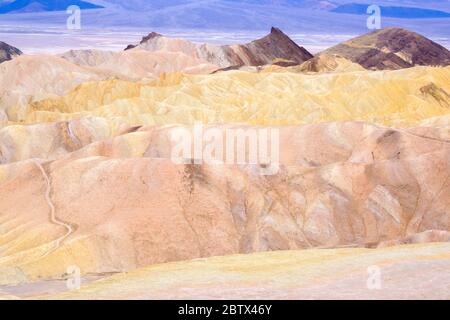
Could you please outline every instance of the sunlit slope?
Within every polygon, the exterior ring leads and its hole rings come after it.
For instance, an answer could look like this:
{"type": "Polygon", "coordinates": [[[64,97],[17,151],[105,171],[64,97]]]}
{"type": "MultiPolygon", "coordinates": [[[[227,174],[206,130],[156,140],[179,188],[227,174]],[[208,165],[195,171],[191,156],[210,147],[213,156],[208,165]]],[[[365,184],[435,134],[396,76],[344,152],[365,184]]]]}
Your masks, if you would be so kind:
{"type": "Polygon", "coordinates": [[[450,220],[448,214],[450,203],[450,148],[448,130],[427,128],[392,129],[356,122],[284,127],[280,128],[280,171],[274,176],[262,176],[258,165],[177,165],[171,159],[171,133],[176,127],[158,127],[142,128],[111,139],[88,143],[102,137],[88,133],[89,122],[80,122],[65,126],[61,124],[50,131],[61,137],[70,126],[73,135],[50,144],[47,135],[42,143],[30,143],[25,149],[21,143],[1,146],[10,155],[1,161],[12,161],[0,166],[0,285],[60,278],[70,265],[80,266],[83,275],[128,271],[158,263],[241,253],[314,248],[359,247],[382,247],[405,243],[450,241],[450,220]],[[54,161],[24,159],[46,156],[54,161]],[[74,140],[87,145],[78,150],[74,140]]]}
{"type": "Polygon", "coordinates": [[[450,299],[450,244],[429,244],[423,245],[403,246],[374,251],[365,249],[313,250],[262,253],[221,257],[151,266],[147,268],[113,276],[84,286],[79,290],[40,298],[63,299],[420,299],[427,298],[450,299]],[[372,271],[380,272],[379,282],[368,281],[372,271]],[[373,290],[375,284],[379,290],[373,290]]]}
{"type": "Polygon", "coordinates": [[[74,90],[80,85],[90,81],[106,81],[110,79],[123,79],[127,81],[141,81],[145,79],[156,79],[163,73],[182,72],[188,74],[208,74],[214,71],[217,67],[181,53],[165,52],[149,52],[140,50],[112,53],[86,50],[88,51],[73,51],[66,54],[61,57],[48,55],[23,55],[0,65],[0,127],[6,120],[15,121],[21,121],[26,117],[27,105],[40,100],[64,96],[74,90]]]}
{"type": "Polygon", "coordinates": [[[39,101],[30,105],[26,123],[44,122],[73,119],[90,115],[107,118],[113,123],[148,124],[192,123],[198,121],[209,123],[230,123],[243,122],[253,124],[305,124],[329,121],[358,120],[382,124],[399,126],[415,124],[429,118],[443,116],[450,113],[450,67],[442,68],[416,67],[402,70],[369,72],[370,71],[314,74],[305,74],[293,72],[264,72],[260,73],[237,71],[223,72],[210,75],[193,75],[173,74],[161,76],[159,80],[145,83],[135,83],[116,80],[84,83],[64,97],[39,101]]]}

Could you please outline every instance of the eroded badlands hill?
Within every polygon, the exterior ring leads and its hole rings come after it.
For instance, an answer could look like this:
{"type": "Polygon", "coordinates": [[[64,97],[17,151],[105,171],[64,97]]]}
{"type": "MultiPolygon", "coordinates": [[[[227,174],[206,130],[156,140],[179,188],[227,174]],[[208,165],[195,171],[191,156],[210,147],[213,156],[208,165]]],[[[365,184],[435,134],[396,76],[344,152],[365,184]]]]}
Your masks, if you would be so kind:
{"type": "Polygon", "coordinates": [[[84,274],[125,271],[157,263],[228,254],[321,247],[360,246],[373,247],[413,242],[448,241],[450,226],[448,211],[450,204],[450,134],[448,129],[421,128],[395,131],[362,123],[350,122],[280,128],[280,171],[274,176],[262,176],[260,165],[177,165],[171,159],[171,133],[174,127],[133,129],[113,139],[90,144],[76,151],[50,156],[54,161],[31,159],[0,166],[0,222],[2,255],[0,259],[0,284],[60,277],[70,265],[78,265],[84,274]]]}
{"type": "Polygon", "coordinates": [[[314,56],[303,48],[298,45],[278,28],[272,28],[270,34],[262,38],[247,44],[239,45],[227,45],[197,44],[186,40],[169,38],[153,32],[146,36],[142,40],[137,46],[131,45],[127,47],[127,51],[136,48],[151,51],[167,51],[182,52],[188,55],[208,62],[222,68],[237,66],[260,66],[270,64],[277,59],[286,59],[294,62],[300,64],[312,58],[314,56]]]}
{"type": "Polygon", "coordinates": [[[450,64],[450,51],[438,44],[416,33],[400,28],[385,28],[350,40],[324,51],[325,54],[336,54],[344,57],[369,69],[379,70],[408,68],[419,65],[428,66],[446,66],[450,64]]]}
{"type": "Polygon", "coordinates": [[[187,56],[182,53],[164,52],[153,53],[140,50],[130,52],[120,52],[111,56],[107,54],[83,51],[77,52],[69,52],[61,57],[48,55],[36,55],[28,56],[24,55],[0,65],[0,117],[0,127],[5,120],[18,121],[24,120],[28,111],[28,105],[36,101],[65,95],[81,84],[92,81],[115,79],[121,79],[133,82],[148,79],[157,79],[161,74],[175,72],[208,74],[214,71],[217,67],[196,59],[187,56]]]}
{"type": "MultiPolygon", "coordinates": [[[[213,121],[242,121],[261,124],[306,123],[325,120],[362,120],[394,125],[398,122],[416,121],[443,115],[438,105],[444,109],[448,102],[448,68],[431,67],[428,81],[428,69],[401,70],[397,73],[364,73],[359,64],[371,68],[364,63],[380,63],[388,69],[421,65],[443,66],[448,64],[448,52],[430,44],[429,40],[401,29],[387,29],[352,40],[338,47],[353,43],[364,51],[376,46],[381,53],[374,56],[374,60],[349,56],[345,52],[325,53],[313,58],[278,29],[274,28],[268,36],[244,45],[220,46],[205,44],[201,45],[152,33],[135,48],[117,53],[89,50],[79,50],[71,51],[58,57],[45,55],[25,56],[3,63],[0,69],[0,126],[8,120],[12,122],[24,122],[63,120],[60,115],[48,112],[32,113],[37,109],[31,105],[38,104],[37,110],[48,111],[41,101],[65,99],[76,91],[80,91],[80,95],[75,104],[85,99],[83,108],[92,109],[92,96],[84,94],[78,85],[94,81],[118,79],[118,86],[127,81],[138,87],[146,83],[139,95],[134,95],[132,101],[120,101],[123,105],[128,104],[130,108],[149,115],[148,120],[156,112],[159,119],[153,120],[155,124],[171,120],[191,123],[192,119],[203,120],[213,117],[213,121]],[[143,95],[148,89],[148,81],[161,78],[171,80],[160,80],[155,82],[166,88],[154,98],[143,95]],[[220,110],[232,108],[226,115],[217,114],[217,101],[207,101],[209,93],[222,100],[220,110]],[[388,62],[409,57],[413,64],[405,65],[388,62]],[[237,92],[236,86],[230,85],[230,81],[235,81],[250,91],[237,92]],[[195,116],[190,108],[200,95],[201,110],[194,106],[195,116]],[[303,77],[294,73],[322,73],[316,77],[303,77]],[[200,74],[205,76],[196,78],[173,73],[200,74]],[[161,103],[159,96],[164,96],[164,106],[156,109],[152,106],[161,103]],[[179,104],[183,104],[183,117],[179,116],[179,104]],[[405,107],[415,113],[405,116],[405,107]],[[249,112],[241,112],[244,106],[250,106],[249,112]],[[420,87],[412,83],[419,77],[420,87]],[[180,90],[180,85],[193,91],[180,90]],[[214,72],[219,73],[212,77],[206,75],[214,72]],[[170,115],[176,109],[178,116],[170,115]],[[242,69],[240,74],[232,69],[242,69]],[[205,102],[214,105],[204,107],[205,102]],[[408,37],[401,36],[406,32],[408,37]]],[[[70,109],[81,111],[79,106],[69,106],[70,109]]],[[[58,106],[59,111],[65,108],[64,103],[58,106]]],[[[353,47],[349,48],[352,53],[359,53],[353,47]]],[[[73,118],[69,113],[64,119],[73,118]]],[[[92,86],[102,87],[101,83],[92,86]]],[[[111,112],[116,113],[114,105],[111,112]]]]}
{"type": "Polygon", "coordinates": [[[0,125],[5,120],[11,119],[17,121],[22,118],[27,112],[27,104],[35,100],[39,100],[55,96],[60,96],[65,94],[80,84],[87,81],[98,81],[106,78],[106,75],[96,71],[78,66],[58,57],[49,55],[41,55],[31,56],[23,55],[12,60],[0,64],[0,125]]]}
{"type": "Polygon", "coordinates": [[[90,115],[108,119],[115,132],[124,122],[130,125],[147,124],[171,124],[175,123],[192,124],[197,121],[208,123],[245,123],[271,125],[286,124],[305,124],[332,121],[361,120],[385,125],[404,126],[415,125],[423,120],[448,115],[450,108],[450,67],[441,68],[417,67],[403,70],[370,72],[366,71],[307,74],[298,73],[294,70],[258,73],[239,71],[222,72],[211,75],[189,75],[175,74],[165,75],[156,81],[140,83],[115,80],[84,83],[63,97],[40,100],[27,106],[27,114],[21,119],[29,123],[68,120],[90,115]]]}
{"type": "Polygon", "coordinates": [[[350,60],[335,54],[322,54],[318,55],[311,59],[298,66],[294,66],[288,69],[299,72],[342,72],[363,71],[364,69],[360,64],[355,63],[350,60]]]}
{"type": "Polygon", "coordinates": [[[71,50],[60,55],[59,56],[77,65],[84,66],[89,66],[93,67],[98,66],[111,60],[116,53],[117,52],[111,51],[96,50],[92,49],[93,50],[71,50]]]}
{"type": "MultiPolygon", "coordinates": [[[[358,260],[389,265],[386,256],[395,260],[394,266],[386,271],[399,287],[407,275],[417,277],[423,259],[432,260],[432,270],[425,275],[439,274],[428,285],[432,292],[416,291],[429,297],[448,294],[435,288],[446,277],[439,270],[448,268],[447,246],[429,245],[432,254],[414,246],[409,249],[382,249],[392,245],[450,241],[450,67],[418,66],[400,70],[368,71],[348,57],[328,53],[309,59],[306,53],[275,28],[269,36],[246,45],[224,46],[199,45],[150,33],[138,47],[116,53],[96,51],[73,51],[60,56],[22,56],[0,64],[0,285],[30,284],[49,285],[48,280],[65,278],[69,266],[79,266],[84,278],[149,267],[130,278],[142,281],[141,287],[123,275],[86,289],[106,298],[111,282],[131,288],[112,297],[142,297],[140,292],[149,282],[146,272],[155,264],[209,257],[270,251],[312,249],[299,254],[304,257],[311,253],[319,264],[327,260],[327,255],[313,249],[351,247],[331,254],[352,256],[346,266],[358,260]],[[228,130],[258,131],[273,130],[279,133],[279,170],[272,175],[265,175],[268,164],[264,161],[224,164],[200,163],[198,155],[183,155],[184,165],[173,160],[174,133],[199,123],[223,137],[228,130]],[[403,266],[409,267],[409,273],[396,272],[403,266]]],[[[290,286],[283,286],[284,278],[278,277],[274,289],[285,290],[285,297],[300,297],[291,279],[308,285],[310,297],[315,297],[322,287],[314,287],[290,268],[298,268],[298,259],[286,261],[290,286]]],[[[340,272],[342,282],[324,283],[326,293],[341,284],[360,292],[344,275],[356,276],[347,267],[340,272]]],[[[405,44],[400,51],[391,48],[402,60],[408,52],[418,64],[436,63],[419,59],[423,49],[412,50],[405,44]]],[[[231,258],[218,258],[232,268],[242,268],[242,263],[231,258]]],[[[388,53],[388,60],[380,60],[383,67],[397,67],[388,53]]],[[[176,287],[173,292],[157,292],[157,297],[172,297],[178,295],[176,287]]],[[[405,292],[392,289],[388,297],[408,296],[405,292]]],[[[0,287],[0,291],[14,296],[14,287],[0,287]]],[[[234,156],[244,149],[242,145],[230,151],[234,156]]],[[[255,290],[254,278],[248,275],[250,289],[255,290]]],[[[195,295],[200,297],[206,292],[196,288],[195,295]]],[[[261,255],[271,261],[271,254],[261,255]]],[[[230,293],[222,286],[223,295],[230,293]]]]}

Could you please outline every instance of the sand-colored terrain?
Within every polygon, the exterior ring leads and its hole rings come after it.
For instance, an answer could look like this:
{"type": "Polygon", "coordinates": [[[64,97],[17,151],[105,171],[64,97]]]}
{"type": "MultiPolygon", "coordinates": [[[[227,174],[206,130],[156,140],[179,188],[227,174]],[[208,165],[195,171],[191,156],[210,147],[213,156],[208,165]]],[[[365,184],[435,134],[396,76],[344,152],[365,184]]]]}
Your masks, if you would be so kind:
{"type": "MultiPolygon", "coordinates": [[[[122,272],[157,263],[239,253],[315,248],[388,246],[405,243],[448,241],[450,225],[448,213],[450,197],[450,147],[447,130],[427,128],[396,130],[355,122],[277,128],[280,136],[280,169],[275,175],[261,176],[261,164],[237,165],[175,164],[172,158],[172,133],[178,127],[153,127],[136,129],[112,139],[91,143],[75,151],[67,150],[68,143],[61,141],[61,148],[48,155],[51,160],[26,159],[0,166],[1,256],[1,284],[59,278],[69,265],[78,265],[86,273],[122,272]]],[[[20,150],[19,143],[16,157],[33,151],[20,150]]],[[[68,141],[76,142],[76,136],[67,136],[68,141]]],[[[245,130],[258,128],[240,126],[245,130]]],[[[67,131],[71,126],[58,127],[67,131]]]]}
{"type": "Polygon", "coordinates": [[[71,51],[61,56],[23,55],[0,64],[0,297],[7,298],[307,298],[449,298],[450,184],[450,66],[429,65],[423,60],[404,69],[371,71],[349,58],[333,54],[322,54],[304,62],[306,52],[275,28],[269,36],[246,45],[232,46],[199,45],[150,33],[140,44],[121,52],[71,51]],[[187,144],[197,151],[173,157],[181,137],[193,137],[199,125],[221,144],[212,151],[202,131],[200,152],[192,140],[187,144]],[[67,293],[62,284],[71,266],[79,267],[85,286],[80,291],[67,293]],[[268,141],[273,158],[251,151],[251,139],[263,132],[275,132],[268,141]],[[384,278],[381,290],[369,290],[366,285],[367,267],[378,265],[384,278]],[[207,155],[232,154],[231,162],[209,162],[207,155]],[[228,151],[228,131],[239,132],[236,144],[228,151]]]}
{"type": "MultiPolygon", "coordinates": [[[[232,71],[206,75],[188,75],[179,73],[164,75],[157,80],[148,82],[131,82],[123,80],[110,80],[98,82],[86,82],[61,97],[42,99],[19,109],[24,111],[22,118],[26,123],[47,122],[67,120],[90,116],[106,118],[111,125],[112,131],[116,131],[120,124],[139,125],[192,124],[198,121],[204,123],[245,123],[267,125],[280,125],[307,124],[334,121],[357,120],[392,126],[413,126],[429,118],[444,116],[449,113],[450,67],[442,68],[416,67],[402,70],[369,72],[365,71],[306,74],[294,72],[267,72],[259,73],[240,71],[232,71]]],[[[8,114],[18,114],[15,107],[11,107],[8,114]]]]}
{"type": "Polygon", "coordinates": [[[450,246],[446,244],[402,246],[378,250],[360,249],[343,249],[284,251],[210,258],[156,265],[126,273],[108,276],[93,283],[91,278],[81,279],[81,289],[69,290],[66,286],[66,278],[57,281],[32,285],[24,285],[17,289],[9,287],[0,287],[0,299],[36,298],[41,299],[206,299],[356,299],[450,299],[450,246]]]}

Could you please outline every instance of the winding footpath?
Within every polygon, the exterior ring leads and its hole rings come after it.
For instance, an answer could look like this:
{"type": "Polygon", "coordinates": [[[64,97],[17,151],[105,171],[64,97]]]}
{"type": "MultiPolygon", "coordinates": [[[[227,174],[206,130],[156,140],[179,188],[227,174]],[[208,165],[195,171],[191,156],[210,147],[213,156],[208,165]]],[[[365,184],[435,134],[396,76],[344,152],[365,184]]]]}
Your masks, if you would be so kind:
{"type": "Polygon", "coordinates": [[[51,182],[49,177],[42,165],[37,160],[33,159],[33,163],[38,167],[42,174],[47,184],[47,188],[45,194],[45,198],[48,205],[50,209],[49,219],[51,223],[63,227],[68,231],[64,235],[55,240],[54,241],[54,247],[46,252],[41,258],[41,259],[47,256],[59,248],[64,240],[70,236],[74,231],[71,225],[61,220],[56,217],[56,212],[55,207],[51,199],[50,192],[51,194],[51,182]]]}

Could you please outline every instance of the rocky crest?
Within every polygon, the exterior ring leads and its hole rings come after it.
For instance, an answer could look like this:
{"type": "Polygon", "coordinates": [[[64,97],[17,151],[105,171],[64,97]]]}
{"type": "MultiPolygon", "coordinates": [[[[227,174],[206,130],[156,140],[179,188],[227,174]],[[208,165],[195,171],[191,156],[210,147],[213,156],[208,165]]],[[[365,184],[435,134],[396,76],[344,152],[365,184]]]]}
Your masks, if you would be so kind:
{"type": "Polygon", "coordinates": [[[327,54],[337,54],[363,66],[367,69],[379,70],[407,68],[420,65],[425,66],[446,66],[450,64],[450,51],[442,46],[419,34],[400,28],[385,28],[347,41],[324,51],[327,54]]]}
{"type": "Polygon", "coordinates": [[[10,60],[15,57],[22,54],[22,52],[18,49],[5,43],[0,41],[0,63],[10,60]]]}
{"type": "Polygon", "coordinates": [[[336,55],[321,54],[309,60],[298,66],[295,66],[293,69],[298,72],[311,72],[315,73],[326,72],[338,72],[363,71],[364,69],[362,66],[347,59],[336,55]]]}
{"type": "Polygon", "coordinates": [[[124,50],[138,49],[142,49],[150,51],[157,51],[162,50],[180,52],[199,58],[207,62],[218,66],[218,68],[226,68],[240,66],[258,66],[271,64],[278,59],[282,59],[292,61],[298,65],[312,58],[314,56],[304,48],[298,45],[285,34],[280,29],[273,27],[268,35],[262,38],[246,44],[228,45],[197,44],[186,40],[165,37],[157,33],[153,32],[143,38],[141,42],[137,45],[130,45],[124,50]]]}
{"type": "Polygon", "coordinates": [[[278,28],[272,27],[270,34],[262,38],[245,45],[236,46],[243,52],[243,60],[248,59],[250,65],[254,66],[263,65],[271,63],[276,59],[283,59],[298,62],[296,63],[300,64],[314,57],[304,48],[298,45],[278,28]]]}

